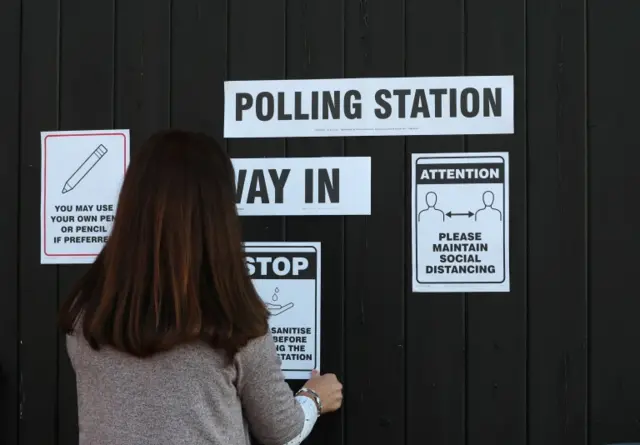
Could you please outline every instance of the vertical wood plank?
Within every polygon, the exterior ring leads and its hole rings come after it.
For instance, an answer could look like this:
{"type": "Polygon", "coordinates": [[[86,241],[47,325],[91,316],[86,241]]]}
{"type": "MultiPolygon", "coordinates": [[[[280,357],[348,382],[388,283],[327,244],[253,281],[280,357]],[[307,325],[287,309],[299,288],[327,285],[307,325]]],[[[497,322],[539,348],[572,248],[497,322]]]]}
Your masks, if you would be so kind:
{"type": "MultiPolygon", "coordinates": [[[[228,2],[227,60],[228,80],[269,80],[286,78],[286,50],[285,46],[286,32],[286,0],[280,0],[269,2],[257,2],[250,0],[234,0],[228,2]]],[[[227,149],[231,158],[272,157],[281,157],[286,155],[285,149],[286,143],[284,139],[239,139],[227,141],[227,149]]],[[[241,218],[243,225],[243,237],[245,241],[282,241],[285,236],[285,218],[277,216],[250,216],[241,218]]]]}
{"type": "MultiPolygon", "coordinates": [[[[251,0],[234,0],[229,2],[228,59],[228,80],[265,80],[284,79],[286,74],[286,50],[285,46],[286,32],[286,0],[258,2],[251,0]]],[[[272,157],[285,157],[285,139],[273,138],[275,139],[248,139],[228,140],[227,145],[231,158],[272,157]]],[[[277,216],[242,217],[245,241],[279,241],[284,239],[285,218],[277,216]]]]}
{"type": "Polygon", "coordinates": [[[170,69],[171,16],[171,0],[116,0],[116,27],[115,100],[114,104],[116,128],[130,129],[132,138],[131,152],[153,133],[169,125],[170,69]]]}
{"type": "Polygon", "coordinates": [[[639,2],[628,0],[617,2],[613,5],[601,0],[591,0],[588,5],[588,27],[589,57],[588,62],[589,136],[589,257],[591,320],[590,343],[590,444],[599,444],[640,440],[640,408],[637,402],[640,397],[640,356],[636,353],[640,339],[637,304],[637,253],[640,248],[640,214],[637,209],[636,191],[640,189],[638,131],[640,91],[635,86],[640,75],[640,65],[634,55],[640,54],[639,2]]]}
{"type": "Polygon", "coordinates": [[[0,274],[1,291],[3,295],[0,300],[0,437],[9,445],[17,444],[18,438],[18,282],[19,185],[20,99],[20,50],[21,28],[21,5],[19,0],[7,0],[0,3],[0,27],[6,37],[0,40],[0,50],[6,63],[0,73],[0,132],[3,136],[4,147],[0,152],[0,202],[2,202],[2,214],[0,221],[0,274]]]}
{"type": "MultiPolygon", "coordinates": [[[[365,217],[350,216],[346,218],[346,309],[346,382],[345,386],[346,444],[364,443],[372,445],[404,444],[405,440],[405,354],[404,347],[405,217],[405,137],[352,137],[346,139],[346,154],[353,156],[372,156],[372,215],[365,217]]],[[[405,71],[404,46],[405,26],[404,1],[365,0],[346,2],[345,68],[347,77],[402,77],[405,71]]]]}
{"type": "MultiPolygon", "coordinates": [[[[82,0],[63,0],[60,15],[63,28],[61,33],[60,88],[60,130],[110,129],[114,126],[114,99],[115,19],[115,0],[98,0],[89,2],[82,0]]],[[[78,442],[77,407],[75,380],[64,343],[64,338],[60,336],[59,352],[58,401],[58,440],[60,444],[74,444],[78,442]]],[[[66,299],[71,288],[89,267],[84,265],[59,265],[59,303],[66,299]]]]}
{"type": "Polygon", "coordinates": [[[469,445],[525,444],[527,439],[526,409],[527,403],[526,385],[527,333],[527,255],[526,228],[527,204],[526,130],[525,2],[509,0],[486,0],[482,2],[467,1],[465,5],[467,30],[466,37],[466,75],[514,75],[515,89],[515,135],[485,135],[467,137],[469,152],[496,151],[508,151],[510,163],[510,237],[511,293],[468,293],[467,316],[467,402],[467,441],[469,445]]]}
{"type": "Polygon", "coordinates": [[[20,377],[19,440],[21,445],[52,445],[56,444],[57,374],[57,337],[56,333],[57,293],[57,267],[40,265],[40,187],[41,165],[40,131],[58,129],[58,101],[59,85],[58,81],[59,55],[59,1],[41,0],[22,0],[22,61],[21,80],[20,207],[20,249],[20,377]]]}
{"type": "MultiPolygon", "coordinates": [[[[202,132],[215,136],[219,143],[222,143],[223,129],[224,80],[226,80],[227,48],[227,1],[181,0],[173,2],[172,16],[171,97],[171,123],[173,127],[202,132]]],[[[256,35],[255,40],[262,38],[256,35]]],[[[244,32],[250,32],[248,27],[244,32]]]]}
{"type": "MultiPolygon", "coordinates": [[[[406,312],[407,336],[407,445],[432,444],[465,445],[465,301],[464,294],[428,294],[411,292],[411,278],[408,271],[406,312]]],[[[420,0],[406,0],[407,51],[406,76],[456,76],[464,74],[464,0],[452,0],[445,2],[435,2],[420,0]]],[[[464,136],[417,136],[407,138],[408,153],[444,153],[464,151],[464,136]]],[[[410,201],[406,206],[408,243],[411,242],[410,201]]],[[[411,248],[407,243],[407,264],[411,264],[411,248]]],[[[410,155],[408,155],[406,171],[411,172],[410,155]]],[[[407,182],[411,188],[411,180],[408,176],[407,182]]],[[[410,188],[405,192],[411,196],[410,188]]]]}
{"type": "MultiPolygon", "coordinates": [[[[292,241],[318,241],[322,243],[322,342],[321,346],[322,372],[334,372],[340,380],[344,380],[344,231],[344,216],[304,216],[300,217],[288,217],[286,221],[286,239],[292,241]]],[[[301,0],[287,2],[287,78],[299,79],[326,78],[339,78],[343,76],[343,21],[344,9],[343,0],[301,0]]],[[[295,157],[316,156],[340,156],[344,154],[344,142],[342,138],[289,138],[287,142],[287,155],[295,157]]],[[[319,421],[306,442],[310,444],[331,444],[340,445],[344,443],[344,409],[319,421]]],[[[294,389],[298,389],[304,382],[296,382],[294,389]]]]}
{"type": "Polygon", "coordinates": [[[585,220],[586,204],[586,99],[585,95],[586,47],[586,6],[583,0],[545,0],[536,3],[528,2],[527,15],[528,179],[528,244],[529,358],[528,363],[529,413],[529,445],[581,445],[586,443],[587,417],[587,333],[586,264],[587,258],[585,220]]]}

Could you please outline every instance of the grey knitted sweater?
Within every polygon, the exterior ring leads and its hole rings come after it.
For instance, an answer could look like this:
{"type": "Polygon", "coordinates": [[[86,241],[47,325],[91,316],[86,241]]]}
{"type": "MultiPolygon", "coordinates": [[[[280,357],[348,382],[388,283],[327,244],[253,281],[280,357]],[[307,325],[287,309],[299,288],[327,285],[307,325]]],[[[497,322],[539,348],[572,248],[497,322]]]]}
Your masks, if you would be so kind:
{"type": "Polygon", "coordinates": [[[108,348],[97,351],[92,350],[81,335],[67,336],[67,350],[76,375],[78,397],[79,445],[248,445],[250,430],[263,445],[283,445],[300,434],[304,423],[304,413],[284,379],[271,335],[254,340],[238,353],[232,365],[225,365],[223,354],[202,344],[186,345],[148,359],[139,359],[108,348]]]}

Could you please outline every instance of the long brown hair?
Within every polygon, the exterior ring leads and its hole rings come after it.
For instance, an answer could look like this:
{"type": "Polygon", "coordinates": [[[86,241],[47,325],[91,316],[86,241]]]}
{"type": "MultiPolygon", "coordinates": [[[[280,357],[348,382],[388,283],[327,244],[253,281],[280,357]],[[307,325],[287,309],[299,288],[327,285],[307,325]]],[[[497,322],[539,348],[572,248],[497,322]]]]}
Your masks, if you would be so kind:
{"type": "Polygon", "coordinates": [[[94,350],[106,345],[139,357],[146,357],[181,344],[200,340],[217,349],[222,349],[231,357],[250,340],[266,334],[268,327],[268,311],[254,288],[246,270],[240,225],[235,202],[235,175],[231,161],[214,139],[202,134],[173,130],[154,134],[132,158],[122,186],[112,231],[103,249],[84,277],[79,281],[60,310],[59,326],[66,333],[72,333],[80,319],[83,335],[94,350]]]}

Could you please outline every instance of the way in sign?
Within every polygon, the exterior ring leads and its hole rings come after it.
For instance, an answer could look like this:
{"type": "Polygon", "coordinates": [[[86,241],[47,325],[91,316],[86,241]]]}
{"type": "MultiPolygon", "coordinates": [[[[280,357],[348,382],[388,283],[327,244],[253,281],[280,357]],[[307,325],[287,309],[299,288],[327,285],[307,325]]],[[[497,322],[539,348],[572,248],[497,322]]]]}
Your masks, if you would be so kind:
{"type": "Polygon", "coordinates": [[[236,182],[236,202],[240,216],[263,215],[347,215],[370,214],[370,157],[323,157],[321,158],[237,158],[232,160],[234,166],[236,182]]]}
{"type": "MultiPolygon", "coordinates": [[[[257,169],[250,171],[246,169],[239,169],[236,181],[236,204],[246,203],[253,204],[258,200],[262,203],[273,203],[280,204],[284,203],[284,192],[292,169],[257,169]]],[[[335,203],[339,202],[340,184],[340,172],[338,168],[328,169],[316,169],[306,168],[304,172],[304,203],[323,203],[330,202],[335,203]]]]}

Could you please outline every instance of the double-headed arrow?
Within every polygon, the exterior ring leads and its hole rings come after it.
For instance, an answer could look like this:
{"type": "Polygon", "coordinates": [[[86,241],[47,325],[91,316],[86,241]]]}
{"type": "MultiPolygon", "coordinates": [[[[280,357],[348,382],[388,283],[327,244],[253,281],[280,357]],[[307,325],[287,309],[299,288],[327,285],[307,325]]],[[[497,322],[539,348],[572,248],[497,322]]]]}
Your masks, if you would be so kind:
{"type": "Polygon", "coordinates": [[[463,213],[454,213],[450,211],[449,212],[445,214],[450,218],[453,216],[466,216],[470,218],[471,217],[475,214],[474,213],[470,211],[463,213]]]}

